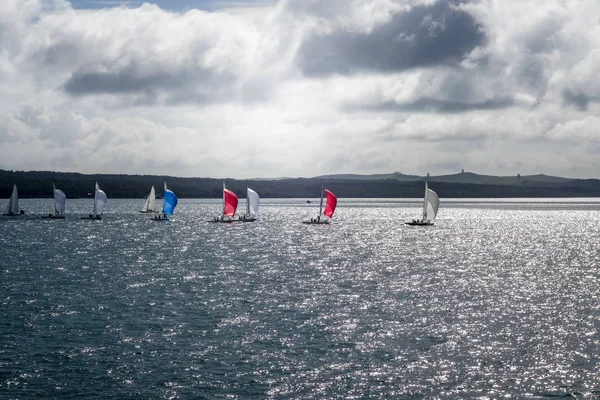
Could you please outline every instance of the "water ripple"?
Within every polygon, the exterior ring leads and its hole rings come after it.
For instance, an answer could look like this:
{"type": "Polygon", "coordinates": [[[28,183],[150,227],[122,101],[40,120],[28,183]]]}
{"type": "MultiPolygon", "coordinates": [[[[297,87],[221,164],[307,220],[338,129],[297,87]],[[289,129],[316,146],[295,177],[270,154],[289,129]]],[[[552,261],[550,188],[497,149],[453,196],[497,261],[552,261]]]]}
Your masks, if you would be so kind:
{"type": "MultiPolygon", "coordinates": [[[[32,216],[0,220],[0,308],[0,392],[10,398],[190,398],[436,398],[600,398],[599,277],[600,202],[593,200],[446,201],[434,228],[407,227],[401,222],[418,216],[420,203],[406,200],[341,200],[333,226],[309,226],[299,223],[315,211],[303,201],[265,201],[260,221],[250,224],[207,224],[220,207],[216,200],[181,200],[173,221],[159,224],[136,212],[138,201],[112,199],[103,221],[84,221],[77,218],[88,212],[89,200],[69,200],[70,217],[63,221],[42,220],[32,216]]],[[[24,199],[23,206],[31,213],[47,213],[48,201],[24,199]]]]}

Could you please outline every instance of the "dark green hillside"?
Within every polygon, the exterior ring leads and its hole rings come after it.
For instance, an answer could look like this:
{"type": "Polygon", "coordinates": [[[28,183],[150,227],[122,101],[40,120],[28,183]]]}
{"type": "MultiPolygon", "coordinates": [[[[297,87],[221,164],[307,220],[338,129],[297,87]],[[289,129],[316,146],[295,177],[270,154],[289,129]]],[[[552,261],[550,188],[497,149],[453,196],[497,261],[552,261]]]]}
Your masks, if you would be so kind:
{"type": "MultiPolygon", "coordinates": [[[[219,198],[222,194],[222,179],[206,178],[188,178],[146,175],[132,175],[63,173],[46,171],[33,171],[29,172],[0,170],[0,198],[9,198],[13,184],[17,184],[20,197],[52,197],[52,182],[70,198],[87,197],[92,195],[96,180],[110,198],[144,198],[148,193],[151,185],[154,185],[158,196],[162,194],[163,181],[181,198],[219,198]]],[[[517,178],[513,181],[507,181],[505,177],[496,177],[466,173],[460,174],[429,178],[429,187],[437,192],[441,198],[547,197],[600,197],[600,181],[594,179],[584,180],[572,180],[541,175],[517,178]],[[452,182],[459,175],[463,177],[463,182],[452,182]],[[483,181],[496,183],[477,183],[483,181]]],[[[321,182],[339,197],[353,198],[419,198],[423,196],[423,178],[416,180],[412,176],[406,181],[395,179],[365,179],[339,178],[333,176],[329,178],[290,178],[274,180],[257,179],[249,181],[249,186],[255,190],[264,198],[314,198],[319,196],[321,182]]],[[[227,188],[231,189],[241,197],[245,197],[246,180],[226,179],[227,188]]]]}

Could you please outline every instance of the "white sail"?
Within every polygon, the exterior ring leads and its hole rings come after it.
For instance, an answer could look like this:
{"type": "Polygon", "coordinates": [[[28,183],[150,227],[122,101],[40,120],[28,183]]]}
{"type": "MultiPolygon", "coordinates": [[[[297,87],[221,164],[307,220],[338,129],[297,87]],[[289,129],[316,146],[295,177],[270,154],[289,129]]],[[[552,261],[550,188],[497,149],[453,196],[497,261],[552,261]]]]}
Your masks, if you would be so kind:
{"type": "Polygon", "coordinates": [[[18,193],[16,185],[13,185],[13,190],[6,208],[5,210],[5,214],[16,214],[19,212],[18,201],[18,193]]]}
{"type": "Polygon", "coordinates": [[[101,190],[100,189],[98,184],[96,183],[95,197],[94,202],[94,206],[93,213],[94,217],[98,215],[101,215],[107,203],[107,195],[101,190]]]}
{"type": "Polygon", "coordinates": [[[321,184],[320,201],[320,205],[319,216],[321,216],[323,209],[323,183],[321,184]]]}
{"type": "Polygon", "coordinates": [[[255,216],[257,216],[259,211],[259,206],[260,200],[259,196],[256,192],[251,189],[247,188],[247,196],[249,207],[248,205],[249,214],[255,216]]]}
{"type": "Polygon", "coordinates": [[[55,209],[56,213],[64,214],[66,207],[66,195],[61,190],[54,188],[53,191],[54,191],[55,209]]]}
{"type": "Polygon", "coordinates": [[[439,208],[439,198],[437,194],[433,191],[429,189],[427,189],[426,200],[426,205],[427,211],[426,209],[427,217],[428,219],[433,220],[435,219],[439,208]]]}
{"type": "Polygon", "coordinates": [[[156,200],[155,189],[153,185],[149,194],[147,198],[141,211],[146,212],[150,212],[155,211],[155,206],[156,200]]]}

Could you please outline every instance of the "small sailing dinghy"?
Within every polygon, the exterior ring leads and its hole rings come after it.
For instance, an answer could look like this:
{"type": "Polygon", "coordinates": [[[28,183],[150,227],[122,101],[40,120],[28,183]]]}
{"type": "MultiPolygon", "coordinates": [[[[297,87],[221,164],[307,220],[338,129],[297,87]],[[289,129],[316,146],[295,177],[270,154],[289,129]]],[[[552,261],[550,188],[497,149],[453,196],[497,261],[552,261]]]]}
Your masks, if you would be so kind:
{"type": "Polygon", "coordinates": [[[425,183],[425,189],[422,220],[418,219],[406,222],[405,224],[413,226],[429,226],[434,225],[433,221],[437,214],[439,207],[439,198],[437,194],[433,191],[428,189],[427,180],[425,183]]]}
{"type": "Polygon", "coordinates": [[[152,184],[151,190],[145,202],[143,208],[138,212],[143,213],[152,213],[156,212],[156,210],[155,206],[156,200],[155,189],[153,185],[152,184]]]}
{"type": "Polygon", "coordinates": [[[301,221],[305,224],[330,224],[334,212],[337,205],[337,197],[333,193],[328,190],[323,188],[323,183],[321,186],[321,190],[320,207],[319,214],[316,218],[312,218],[309,220],[301,221]],[[323,210],[323,195],[325,193],[327,198],[326,203],[325,210],[323,210]],[[329,219],[321,219],[321,215],[325,215],[329,219]]]}
{"type": "Polygon", "coordinates": [[[96,181],[95,187],[94,202],[93,213],[85,217],[81,217],[81,219],[90,220],[101,220],[102,218],[101,216],[104,209],[107,204],[107,195],[99,187],[98,183],[96,181]]]}
{"type": "Polygon", "coordinates": [[[24,210],[19,210],[18,201],[18,192],[16,184],[14,185],[13,186],[13,190],[10,197],[4,213],[1,215],[6,216],[18,216],[24,214],[24,210]]]}
{"type": "Polygon", "coordinates": [[[246,189],[247,193],[246,200],[246,213],[242,216],[239,217],[239,221],[246,222],[253,222],[257,220],[259,206],[260,200],[259,196],[253,189],[248,188],[248,184],[246,181],[246,189]]]}
{"type": "MultiPolygon", "coordinates": [[[[167,188],[167,185],[165,181],[164,185],[163,200],[163,205],[162,214],[156,216],[152,219],[155,221],[168,221],[169,219],[168,217],[172,215],[176,206],[178,202],[176,195],[172,191],[167,188]]],[[[154,189],[152,187],[152,192],[154,189]]]]}
{"type": "Polygon", "coordinates": [[[54,214],[50,213],[46,216],[45,214],[42,218],[47,219],[63,219],[66,217],[64,216],[66,205],[66,195],[60,190],[55,188],[54,182],[53,185],[53,190],[55,207],[54,214]]]}
{"type": "Polygon", "coordinates": [[[223,182],[223,212],[221,216],[215,216],[213,220],[209,220],[208,222],[223,223],[230,223],[234,221],[233,217],[235,214],[238,204],[238,198],[236,194],[230,190],[225,188],[225,182],[223,182]]]}

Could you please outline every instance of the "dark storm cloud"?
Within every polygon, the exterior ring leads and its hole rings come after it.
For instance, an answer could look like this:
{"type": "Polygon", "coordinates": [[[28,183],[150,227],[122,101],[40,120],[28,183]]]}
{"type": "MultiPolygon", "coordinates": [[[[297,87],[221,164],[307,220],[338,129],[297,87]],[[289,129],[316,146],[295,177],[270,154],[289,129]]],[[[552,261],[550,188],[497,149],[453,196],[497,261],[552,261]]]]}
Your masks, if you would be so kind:
{"type": "Polygon", "coordinates": [[[480,110],[492,110],[508,108],[514,105],[514,100],[509,98],[503,98],[483,101],[474,103],[470,103],[458,101],[442,100],[424,97],[412,102],[403,103],[399,103],[392,101],[387,101],[380,104],[363,106],[359,105],[351,105],[344,108],[350,110],[355,110],[359,109],[377,112],[426,112],[446,114],[457,113],[480,110]]]}
{"type": "Polygon", "coordinates": [[[317,34],[306,39],[301,46],[298,55],[298,61],[305,74],[315,76],[335,73],[348,74],[358,71],[370,71],[391,72],[426,66],[445,64],[455,64],[461,61],[465,55],[484,42],[485,37],[476,21],[466,12],[456,7],[457,1],[442,0],[432,5],[418,6],[405,13],[397,13],[386,23],[376,27],[369,32],[353,32],[339,28],[330,34],[317,34]]]}
{"type": "Polygon", "coordinates": [[[165,93],[164,100],[168,103],[177,104],[187,102],[196,102],[203,103],[222,98],[226,92],[225,88],[234,78],[227,74],[218,74],[211,70],[198,67],[185,67],[171,68],[167,73],[167,69],[154,66],[150,68],[141,66],[133,62],[125,67],[108,70],[101,67],[87,68],[76,71],[64,85],[64,90],[74,96],[98,94],[137,95],[135,104],[155,105],[159,100],[159,93],[165,93]]]}
{"type": "Polygon", "coordinates": [[[86,70],[81,70],[74,72],[69,80],[65,83],[64,88],[68,93],[73,95],[96,94],[109,93],[107,94],[127,93],[131,93],[168,87],[179,87],[189,78],[188,74],[184,72],[179,74],[167,73],[159,71],[148,72],[144,72],[132,64],[119,69],[110,71],[86,70]]]}
{"type": "Polygon", "coordinates": [[[565,89],[563,92],[563,102],[569,106],[573,106],[580,111],[586,111],[590,102],[590,98],[586,95],[580,92],[576,92],[570,89],[565,89]]]}

